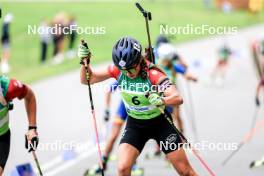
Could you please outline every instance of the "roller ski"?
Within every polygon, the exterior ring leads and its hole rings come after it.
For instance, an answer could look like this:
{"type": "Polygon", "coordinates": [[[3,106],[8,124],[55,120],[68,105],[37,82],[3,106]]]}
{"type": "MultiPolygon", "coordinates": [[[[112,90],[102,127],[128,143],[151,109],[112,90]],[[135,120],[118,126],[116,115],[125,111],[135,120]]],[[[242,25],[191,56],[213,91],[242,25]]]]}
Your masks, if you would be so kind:
{"type": "Polygon", "coordinates": [[[250,163],[250,169],[252,169],[264,166],[264,156],[262,159],[254,161],[250,163]]]}
{"type": "Polygon", "coordinates": [[[97,165],[91,168],[92,169],[87,169],[84,174],[83,176],[100,176],[102,172],[101,167],[100,169],[99,165],[97,165]]]}
{"type": "MultiPolygon", "coordinates": [[[[87,169],[84,174],[84,176],[100,176],[102,171],[100,167],[98,166],[100,165],[97,165],[91,168],[92,169],[87,169]]],[[[131,172],[131,176],[144,176],[144,170],[143,168],[139,168],[135,165],[134,165],[131,172]]]]}
{"type": "MultiPolygon", "coordinates": [[[[87,169],[84,174],[84,176],[97,176],[102,175],[102,170],[100,166],[101,165],[96,164],[98,165],[93,166],[91,169],[87,169]]],[[[108,157],[102,157],[102,161],[104,172],[107,168],[108,157]]]]}

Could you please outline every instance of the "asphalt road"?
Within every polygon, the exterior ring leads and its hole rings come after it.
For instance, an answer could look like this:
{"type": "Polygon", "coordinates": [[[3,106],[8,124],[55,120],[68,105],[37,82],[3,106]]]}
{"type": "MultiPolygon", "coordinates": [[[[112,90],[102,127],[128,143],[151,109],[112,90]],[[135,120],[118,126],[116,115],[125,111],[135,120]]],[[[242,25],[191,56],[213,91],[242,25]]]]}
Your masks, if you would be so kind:
{"type": "MultiPolygon", "coordinates": [[[[220,36],[184,43],[177,46],[178,51],[187,61],[191,65],[190,70],[199,76],[200,82],[196,84],[190,83],[190,87],[192,94],[199,139],[200,142],[205,144],[212,143],[211,145],[222,143],[229,145],[239,142],[250,129],[252,117],[255,109],[254,101],[255,89],[257,84],[257,80],[249,50],[249,43],[260,35],[264,30],[264,25],[259,25],[239,31],[237,35],[225,37],[228,43],[235,52],[230,62],[225,81],[223,86],[217,86],[208,82],[209,76],[216,61],[217,56],[216,52],[225,39],[220,36]]],[[[31,85],[36,94],[38,102],[38,124],[41,143],[42,148],[37,152],[44,171],[44,175],[69,176],[78,175],[82,175],[85,169],[92,166],[97,163],[97,151],[94,144],[94,135],[87,88],[79,83],[79,71],[77,70],[72,72],[35,83],[31,85]],[[87,148],[81,149],[75,146],[75,153],[66,152],[61,149],[62,144],[67,148],[70,144],[75,145],[87,143],[87,148]]],[[[239,152],[224,168],[221,163],[231,151],[226,151],[207,148],[199,152],[217,174],[215,175],[226,176],[236,175],[243,176],[263,176],[264,171],[264,167],[253,170],[249,170],[249,164],[252,160],[259,159],[264,155],[264,142],[263,138],[264,132],[264,126],[256,134],[250,143],[246,145],[239,152]]],[[[16,165],[24,163],[30,162],[35,166],[31,155],[26,152],[24,148],[24,134],[27,128],[26,117],[23,102],[15,100],[15,110],[10,113],[10,121],[12,133],[12,140],[10,156],[5,171],[5,175],[9,175],[16,165]]],[[[139,167],[144,167],[146,176],[171,176],[176,174],[167,164],[163,159],[154,159],[146,160],[143,153],[138,162],[139,167]]],[[[105,131],[105,125],[102,119],[104,108],[104,98],[103,89],[109,81],[92,87],[94,97],[96,112],[100,132],[105,131]]],[[[188,113],[182,113],[186,131],[186,136],[193,142],[194,136],[191,126],[191,118],[188,113]]],[[[192,165],[200,175],[204,176],[208,175],[197,160],[191,153],[187,152],[192,165]]],[[[185,104],[182,109],[188,109],[189,105],[187,93],[187,83],[179,77],[179,87],[184,95],[185,104]]],[[[109,163],[109,169],[106,175],[111,176],[116,175],[116,160],[109,163]]],[[[117,92],[112,99],[113,108],[111,113],[115,114],[115,108],[119,102],[119,96],[117,92]]],[[[149,142],[145,148],[144,153],[153,151],[153,143],[149,142]]],[[[97,65],[95,69],[103,69],[107,64],[97,65]]],[[[262,109],[259,113],[259,119],[263,117],[263,105],[262,109]]]]}

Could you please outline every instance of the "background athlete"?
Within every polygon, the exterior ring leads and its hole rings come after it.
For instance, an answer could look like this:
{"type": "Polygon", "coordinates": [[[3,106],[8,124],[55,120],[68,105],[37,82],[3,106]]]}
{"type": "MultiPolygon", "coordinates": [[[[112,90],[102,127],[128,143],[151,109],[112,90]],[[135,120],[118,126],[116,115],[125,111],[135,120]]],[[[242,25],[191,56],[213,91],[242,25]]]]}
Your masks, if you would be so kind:
{"type": "MultiPolygon", "coordinates": [[[[184,78],[188,81],[192,81],[196,82],[197,78],[188,71],[187,70],[187,64],[183,61],[178,58],[181,58],[177,53],[174,46],[168,43],[161,43],[157,46],[159,46],[157,49],[158,66],[166,73],[170,80],[173,84],[177,85],[176,80],[177,82],[177,74],[180,74],[184,76],[184,78]],[[181,64],[184,63],[184,65],[181,64]]],[[[179,107],[175,106],[174,108],[170,107],[168,107],[169,111],[173,114],[174,119],[179,128],[183,133],[183,125],[182,120],[180,116],[180,111],[179,107]]]]}
{"type": "Polygon", "coordinates": [[[25,108],[27,112],[28,120],[28,131],[26,134],[26,147],[29,152],[33,151],[37,148],[38,142],[37,124],[36,113],[36,101],[35,96],[32,90],[26,85],[14,79],[10,79],[5,76],[0,76],[1,89],[0,90],[0,98],[1,102],[0,103],[0,176],[2,175],[9,155],[10,147],[10,137],[11,135],[9,127],[9,110],[12,109],[10,102],[14,99],[17,98],[21,100],[24,99],[25,101],[25,108]]]}

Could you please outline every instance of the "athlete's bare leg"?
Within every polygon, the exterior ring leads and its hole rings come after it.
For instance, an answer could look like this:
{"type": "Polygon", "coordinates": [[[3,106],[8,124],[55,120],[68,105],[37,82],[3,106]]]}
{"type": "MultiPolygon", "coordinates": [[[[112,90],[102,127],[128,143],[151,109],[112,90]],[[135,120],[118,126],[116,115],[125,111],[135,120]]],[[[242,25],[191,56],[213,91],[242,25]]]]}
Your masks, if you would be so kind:
{"type": "Polygon", "coordinates": [[[123,123],[113,123],[112,130],[111,129],[111,134],[107,142],[104,154],[107,158],[108,157],[112,151],[114,144],[117,139],[119,134],[120,134],[121,129],[123,125],[123,123]]]}
{"type": "Polygon", "coordinates": [[[179,174],[179,175],[184,176],[198,176],[194,170],[191,166],[184,151],[182,147],[181,149],[171,152],[170,153],[166,155],[167,159],[168,159],[179,174]]]}
{"type": "Polygon", "coordinates": [[[3,168],[1,166],[0,168],[0,176],[2,176],[3,172],[3,168]]]}
{"type": "Polygon", "coordinates": [[[130,176],[131,174],[132,167],[136,161],[136,160],[140,153],[135,147],[127,143],[122,143],[119,147],[118,164],[118,176],[130,176]]]}

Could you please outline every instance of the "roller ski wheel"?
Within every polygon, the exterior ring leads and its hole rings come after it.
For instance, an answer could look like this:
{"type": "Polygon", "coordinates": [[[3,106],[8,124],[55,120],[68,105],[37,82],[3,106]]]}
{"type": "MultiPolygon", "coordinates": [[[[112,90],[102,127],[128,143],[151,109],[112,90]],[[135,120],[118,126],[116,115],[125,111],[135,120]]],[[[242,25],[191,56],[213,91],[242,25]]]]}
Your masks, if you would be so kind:
{"type": "Polygon", "coordinates": [[[144,176],[144,168],[134,168],[133,170],[132,168],[131,176],[144,176]]]}
{"type": "Polygon", "coordinates": [[[90,169],[87,169],[84,174],[83,176],[101,176],[102,172],[101,168],[99,166],[95,166],[90,169]]]}

